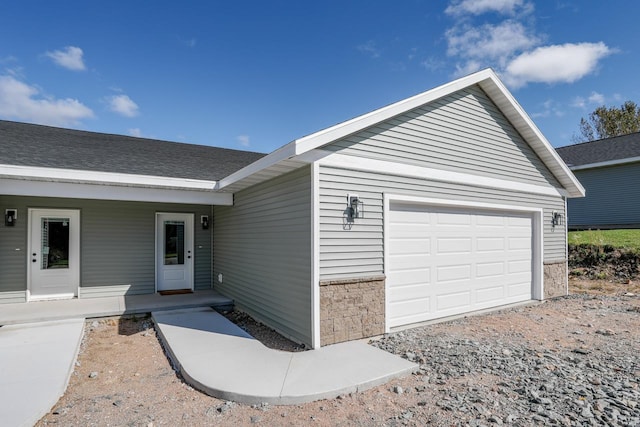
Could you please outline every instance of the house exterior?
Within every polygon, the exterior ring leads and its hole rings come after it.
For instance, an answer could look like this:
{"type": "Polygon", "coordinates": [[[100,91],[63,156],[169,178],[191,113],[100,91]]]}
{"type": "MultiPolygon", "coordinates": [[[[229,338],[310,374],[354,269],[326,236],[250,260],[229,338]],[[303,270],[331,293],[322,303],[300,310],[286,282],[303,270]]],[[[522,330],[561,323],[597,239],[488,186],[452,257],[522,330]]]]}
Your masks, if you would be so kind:
{"type": "Polygon", "coordinates": [[[567,198],[585,196],[583,187],[491,69],[482,71],[286,144],[268,155],[4,122],[0,122],[0,207],[4,213],[18,210],[14,225],[0,228],[0,302],[57,297],[90,297],[154,292],[164,289],[214,289],[234,300],[237,306],[290,338],[315,348],[332,343],[367,337],[433,319],[567,294],[566,227],[551,220],[565,215],[567,198]],[[63,243],[52,256],[49,233],[63,243]],[[70,272],[72,280],[58,277],[70,272]]]}
{"type": "Polygon", "coordinates": [[[556,149],[558,153],[586,189],[586,197],[579,199],[571,199],[568,203],[568,225],[570,229],[595,229],[640,228],[640,201],[637,196],[636,187],[640,182],[640,133],[631,134],[561,147],[556,149]]]}

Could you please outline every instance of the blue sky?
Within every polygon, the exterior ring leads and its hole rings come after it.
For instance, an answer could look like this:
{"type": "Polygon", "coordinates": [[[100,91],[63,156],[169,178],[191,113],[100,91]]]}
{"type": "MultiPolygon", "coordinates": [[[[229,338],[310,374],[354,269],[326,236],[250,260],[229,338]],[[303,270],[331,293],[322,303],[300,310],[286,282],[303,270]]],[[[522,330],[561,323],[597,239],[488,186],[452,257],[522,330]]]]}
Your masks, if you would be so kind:
{"type": "Polygon", "coordinates": [[[569,144],[580,120],[599,105],[619,105],[628,99],[640,103],[640,57],[634,31],[640,11],[640,1],[420,0],[390,1],[182,1],[20,1],[2,1],[0,51],[0,119],[265,152],[269,152],[292,140],[429,89],[485,67],[493,67],[554,147],[569,144]]]}

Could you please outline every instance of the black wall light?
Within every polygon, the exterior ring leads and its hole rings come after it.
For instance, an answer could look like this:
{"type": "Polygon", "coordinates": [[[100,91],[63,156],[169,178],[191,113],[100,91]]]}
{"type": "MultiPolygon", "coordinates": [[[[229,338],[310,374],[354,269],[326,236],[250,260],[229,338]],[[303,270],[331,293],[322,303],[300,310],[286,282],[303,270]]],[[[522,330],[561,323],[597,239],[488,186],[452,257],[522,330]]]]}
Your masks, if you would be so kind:
{"type": "Polygon", "coordinates": [[[14,226],[17,219],[17,209],[6,209],[5,212],[5,226],[14,226]]]}
{"type": "Polygon", "coordinates": [[[359,205],[361,202],[357,194],[347,194],[347,205],[348,203],[347,212],[347,216],[350,221],[353,221],[354,219],[359,217],[359,205]]]}
{"type": "Polygon", "coordinates": [[[209,227],[209,217],[206,215],[202,215],[201,217],[201,221],[202,229],[208,229],[209,227]]]}

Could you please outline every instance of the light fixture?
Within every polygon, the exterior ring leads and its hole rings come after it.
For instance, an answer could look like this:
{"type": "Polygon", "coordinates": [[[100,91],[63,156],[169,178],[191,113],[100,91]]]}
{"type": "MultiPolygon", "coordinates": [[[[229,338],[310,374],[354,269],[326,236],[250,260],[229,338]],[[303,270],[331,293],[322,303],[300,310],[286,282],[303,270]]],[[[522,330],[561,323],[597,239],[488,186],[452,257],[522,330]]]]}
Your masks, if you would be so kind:
{"type": "Polygon", "coordinates": [[[17,219],[17,209],[6,209],[5,212],[5,226],[14,226],[17,219]]]}
{"type": "Polygon", "coordinates": [[[563,216],[561,212],[556,211],[552,211],[552,215],[551,219],[552,227],[553,227],[564,224],[563,223],[563,216]]]}
{"type": "Polygon", "coordinates": [[[362,203],[359,198],[358,194],[347,194],[347,217],[350,222],[353,222],[355,218],[359,218],[359,206],[358,208],[359,203],[362,203]]]}

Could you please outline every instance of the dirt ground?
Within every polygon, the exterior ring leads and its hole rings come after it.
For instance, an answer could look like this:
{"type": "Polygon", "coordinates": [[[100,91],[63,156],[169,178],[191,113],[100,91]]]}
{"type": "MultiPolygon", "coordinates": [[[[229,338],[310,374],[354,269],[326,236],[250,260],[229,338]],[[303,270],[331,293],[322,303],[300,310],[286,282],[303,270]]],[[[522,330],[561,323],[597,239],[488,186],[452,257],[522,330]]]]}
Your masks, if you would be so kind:
{"type": "MultiPolygon", "coordinates": [[[[38,426],[151,426],[231,425],[236,426],[263,425],[267,426],[404,425],[456,425],[456,415],[438,405],[439,394],[417,393],[423,383],[418,374],[362,392],[296,406],[245,405],[226,402],[206,395],[185,384],[172,368],[158,340],[150,318],[144,317],[88,319],[76,367],[65,394],[50,412],[38,422],[38,426]],[[408,407],[416,415],[410,420],[403,420],[402,415],[408,407]]],[[[464,321],[448,322],[426,327],[447,334],[481,340],[483,335],[492,336],[500,335],[503,340],[522,340],[541,349],[557,350],[582,346],[596,347],[606,345],[603,334],[574,335],[576,325],[588,325],[596,330],[611,330],[637,342],[640,338],[640,287],[633,283],[624,285],[597,281],[571,281],[572,293],[589,293],[596,297],[589,299],[563,298],[512,310],[471,317],[464,321]],[[586,313],[585,307],[603,305],[612,308],[605,317],[586,313]]],[[[234,314],[232,319],[271,347],[292,351],[302,350],[298,346],[256,324],[245,316],[234,314]]],[[[491,390],[501,380],[491,375],[477,375],[463,379],[449,378],[438,387],[453,389],[461,388],[491,390]]],[[[216,362],[212,359],[211,368],[216,369],[216,362]]]]}

